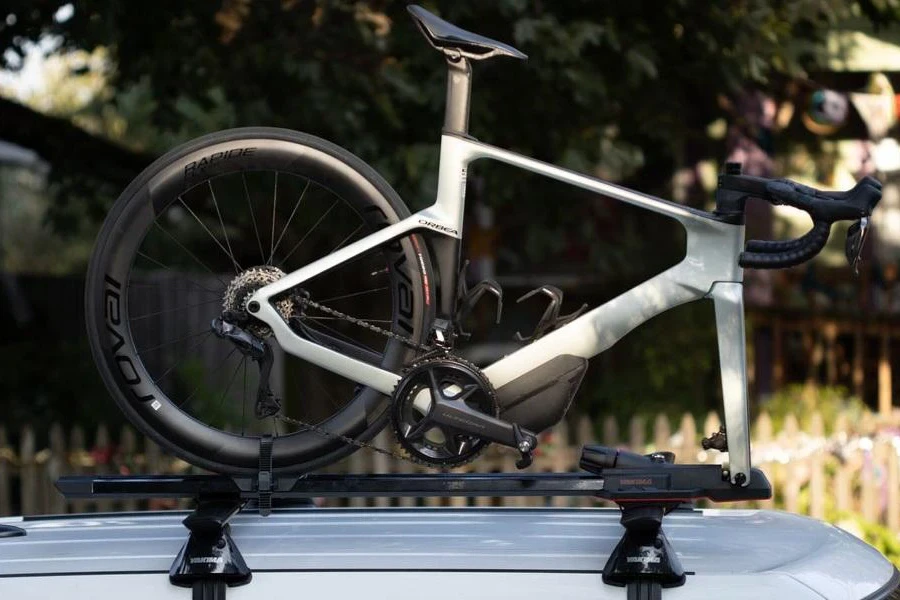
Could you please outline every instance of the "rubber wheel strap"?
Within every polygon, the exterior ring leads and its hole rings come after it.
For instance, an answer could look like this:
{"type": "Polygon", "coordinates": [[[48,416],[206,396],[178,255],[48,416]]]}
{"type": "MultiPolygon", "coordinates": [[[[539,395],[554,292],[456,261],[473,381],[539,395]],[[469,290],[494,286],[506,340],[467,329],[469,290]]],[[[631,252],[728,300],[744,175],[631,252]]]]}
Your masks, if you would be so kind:
{"type": "Polygon", "coordinates": [[[273,485],[272,464],[273,437],[269,434],[265,434],[260,437],[259,456],[259,470],[257,479],[258,505],[259,512],[261,516],[267,516],[271,513],[273,485]]]}

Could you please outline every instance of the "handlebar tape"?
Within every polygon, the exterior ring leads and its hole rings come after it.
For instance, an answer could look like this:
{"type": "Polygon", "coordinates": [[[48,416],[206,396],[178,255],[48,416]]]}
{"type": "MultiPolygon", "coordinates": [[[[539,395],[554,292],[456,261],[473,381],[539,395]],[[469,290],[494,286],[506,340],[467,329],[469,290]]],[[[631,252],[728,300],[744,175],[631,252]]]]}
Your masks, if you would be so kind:
{"type": "Polygon", "coordinates": [[[813,218],[814,226],[807,234],[795,240],[775,241],[750,240],[739,259],[739,264],[743,267],[775,269],[795,266],[811,259],[822,250],[827,242],[832,222],[840,220],[856,220],[870,215],[882,197],[881,183],[870,177],[864,177],[852,189],[842,192],[826,192],[785,179],[772,180],[744,175],[726,175],[721,177],[721,186],[726,189],[744,192],[751,196],[762,198],[774,204],[785,204],[805,211],[813,218]]]}
{"type": "Polygon", "coordinates": [[[766,269],[785,268],[801,264],[811,259],[821,251],[827,242],[830,233],[831,223],[822,221],[816,221],[811,231],[798,239],[787,242],[773,242],[771,246],[765,246],[766,242],[753,241],[747,248],[757,248],[757,250],[749,250],[742,253],[739,258],[740,267],[766,269]],[[758,248],[770,248],[768,247],[780,248],[785,246],[786,250],[758,250],[758,248]]]}
{"type": "Polygon", "coordinates": [[[804,245],[806,237],[810,233],[806,233],[803,237],[791,240],[776,241],[774,240],[749,240],[746,245],[745,249],[747,252],[762,253],[779,253],[798,248],[804,245]]]}

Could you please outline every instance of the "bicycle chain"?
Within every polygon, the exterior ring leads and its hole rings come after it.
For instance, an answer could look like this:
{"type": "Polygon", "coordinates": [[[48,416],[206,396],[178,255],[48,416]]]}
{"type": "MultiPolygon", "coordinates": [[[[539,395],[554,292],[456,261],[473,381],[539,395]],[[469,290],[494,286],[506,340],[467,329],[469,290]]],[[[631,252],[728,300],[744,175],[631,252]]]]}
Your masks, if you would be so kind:
{"type": "Polygon", "coordinates": [[[401,335],[388,330],[384,329],[362,320],[315,302],[308,298],[301,298],[300,302],[303,306],[307,306],[367,329],[400,342],[414,349],[425,352],[430,352],[435,349],[423,345],[401,335]]]}
{"type": "MultiPolygon", "coordinates": [[[[303,308],[309,307],[377,333],[400,342],[409,347],[427,354],[432,353],[436,350],[418,343],[408,338],[318,303],[313,301],[307,297],[297,299],[303,308]]],[[[419,464],[416,460],[407,455],[395,452],[378,446],[374,444],[353,438],[325,429],[320,426],[287,416],[280,412],[274,416],[283,422],[304,428],[327,438],[340,440],[346,444],[355,446],[362,449],[368,448],[378,453],[400,460],[419,464]]]]}
{"type": "Polygon", "coordinates": [[[387,456],[400,460],[415,462],[405,455],[380,447],[374,444],[329,431],[317,425],[307,423],[301,420],[295,419],[279,413],[274,416],[282,421],[317,433],[327,438],[338,439],[346,444],[355,446],[362,449],[367,448],[387,456]]]}

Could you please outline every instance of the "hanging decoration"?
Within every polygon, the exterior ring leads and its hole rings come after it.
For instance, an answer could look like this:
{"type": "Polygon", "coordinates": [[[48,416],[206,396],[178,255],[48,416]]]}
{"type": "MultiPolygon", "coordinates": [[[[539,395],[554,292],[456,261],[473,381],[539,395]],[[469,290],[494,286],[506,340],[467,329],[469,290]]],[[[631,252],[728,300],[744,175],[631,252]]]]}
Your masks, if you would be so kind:
{"type": "Polygon", "coordinates": [[[870,139],[877,141],[884,138],[892,126],[896,123],[895,96],[893,88],[887,76],[882,73],[872,73],[865,92],[852,92],[848,95],[854,107],[867,127],[870,139]]]}
{"type": "Polygon", "coordinates": [[[820,136],[832,135],[842,127],[846,121],[849,111],[849,103],[847,95],[833,90],[821,89],[813,92],[810,96],[806,110],[802,114],[802,120],[807,129],[813,133],[820,136]]]}

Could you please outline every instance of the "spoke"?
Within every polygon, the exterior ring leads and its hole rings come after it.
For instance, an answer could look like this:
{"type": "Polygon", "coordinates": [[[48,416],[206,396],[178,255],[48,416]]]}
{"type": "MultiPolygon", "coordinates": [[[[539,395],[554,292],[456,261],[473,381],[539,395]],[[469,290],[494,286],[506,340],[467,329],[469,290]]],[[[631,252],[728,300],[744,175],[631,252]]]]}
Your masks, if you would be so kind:
{"type": "Polygon", "coordinates": [[[245,363],[247,357],[243,356],[237,366],[233,372],[228,384],[219,401],[218,406],[221,407],[223,402],[235,379],[240,369],[245,363]]]}
{"type": "Polygon", "coordinates": [[[238,273],[240,270],[240,266],[234,259],[234,258],[226,248],[220,243],[216,237],[194,212],[184,201],[179,195],[178,200],[188,211],[208,234],[219,247],[226,255],[233,264],[233,265],[238,273]]]}
{"type": "MultiPolygon", "coordinates": [[[[204,384],[205,382],[201,380],[193,390],[187,399],[178,404],[178,408],[182,408],[191,400],[204,384]]],[[[218,371],[220,367],[228,361],[233,354],[238,350],[235,346],[223,360],[219,362],[215,370],[218,371]]]]}
{"type": "Polygon", "coordinates": [[[280,243],[288,229],[288,228],[300,205],[304,196],[310,185],[311,181],[308,180],[290,215],[278,239],[275,243],[267,264],[271,264],[274,256],[274,252],[278,249],[280,243]]]}
{"type": "MultiPolygon", "coordinates": [[[[376,247],[351,257],[340,263],[340,268],[366,260],[372,260],[373,256],[379,253],[383,254],[384,249],[377,246],[376,247]]],[[[359,277],[367,276],[371,277],[388,274],[388,267],[383,267],[385,268],[365,273],[361,273],[359,277]]],[[[286,263],[287,257],[277,261],[278,266],[282,266],[286,263]]],[[[384,262],[382,259],[378,259],[380,264],[384,262]]],[[[296,251],[296,244],[295,246],[291,252],[296,251]]],[[[291,255],[289,252],[288,257],[291,255]]]]}
{"type": "Polygon", "coordinates": [[[368,290],[347,294],[318,301],[320,304],[324,304],[328,302],[333,302],[344,299],[381,291],[388,290],[390,286],[383,286],[385,287],[375,288],[368,290]]]}
{"type": "Polygon", "coordinates": [[[339,200],[335,200],[332,204],[326,211],[317,221],[312,227],[297,243],[285,257],[285,258],[279,261],[279,266],[284,265],[288,259],[329,214],[337,204],[339,200]]]}
{"type": "MultiPolygon", "coordinates": [[[[129,287],[141,287],[146,288],[150,287],[157,288],[163,288],[167,291],[196,291],[194,288],[170,287],[163,282],[153,282],[137,283],[133,281],[129,283],[129,287]]],[[[211,290],[204,288],[200,288],[209,293],[217,295],[221,295],[222,291],[211,290]]]]}
{"type": "Polygon", "coordinates": [[[237,268],[237,273],[243,270],[239,263],[235,260],[234,254],[222,217],[214,192],[212,184],[212,180],[208,180],[208,184],[213,202],[228,249],[228,253],[237,268]]]}
{"type": "Polygon", "coordinates": [[[144,348],[136,351],[138,354],[152,350],[158,349],[169,345],[183,341],[194,338],[205,333],[209,332],[208,328],[207,330],[202,330],[177,339],[173,340],[154,346],[148,348],[144,348]]]}
{"type": "Polygon", "coordinates": [[[241,176],[246,197],[255,233],[258,243],[260,252],[261,260],[264,264],[265,260],[264,251],[262,245],[261,238],[254,213],[251,199],[245,177],[244,172],[241,172],[241,176]]]}
{"type": "Polygon", "coordinates": [[[334,252],[344,246],[344,244],[356,234],[362,228],[364,224],[361,224],[355,229],[347,236],[335,247],[329,252],[329,254],[334,252]]]}
{"type": "Polygon", "coordinates": [[[175,237],[156,222],[153,223],[160,229],[193,259],[218,280],[223,286],[223,288],[227,286],[215,272],[211,269],[175,237]]]}
{"type": "MultiPolygon", "coordinates": [[[[270,262],[273,254],[274,254],[275,240],[275,226],[277,202],[277,193],[278,175],[278,171],[275,171],[275,177],[273,198],[272,221],[270,252],[270,262]]],[[[271,264],[268,261],[266,264],[271,264]]]]}
{"type": "Polygon", "coordinates": [[[211,300],[194,304],[179,306],[175,308],[158,311],[135,317],[129,318],[131,322],[145,319],[150,317],[174,312],[185,309],[198,307],[220,302],[220,299],[216,298],[211,300]]]}
{"type": "MultiPolygon", "coordinates": [[[[333,396],[322,383],[317,380],[314,376],[311,380],[315,386],[319,388],[327,398],[330,404],[336,409],[340,409],[340,404],[335,400],[333,396]]],[[[324,420],[319,422],[324,422],[325,418],[324,420]]]]}
{"type": "Polygon", "coordinates": [[[181,356],[176,358],[175,362],[169,368],[152,381],[155,384],[160,381],[180,363],[180,359],[185,357],[189,353],[205,343],[213,332],[210,329],[205,336],[198,342],[186,350],[181,356]]]}
{"type": "MultiPolygon", "coordinates": [[[[179,275],[184,275],[184,272],[176,270],[161,262],[138,250],[135,254],[167,270],[179,275]]],[[[187,278],[188,282],[210,293],[219,294],[221,290],[213,290],[204,286],[192,279],[187,278]]],[[[223,286],[223,290],[227,286],[222,280],[211,271],[209,271],[223,286]]],[[[209,270],[204,264],[203,267],[209,270]]]]}
{"type": "Polygon", "coordinates": [[[199,382],[195,387],[188,397],[183,401],[177,405],[179,409],[183,409],[185,405],[189,402],[200,389],[203,385],[203,382],[199,382]]]}

